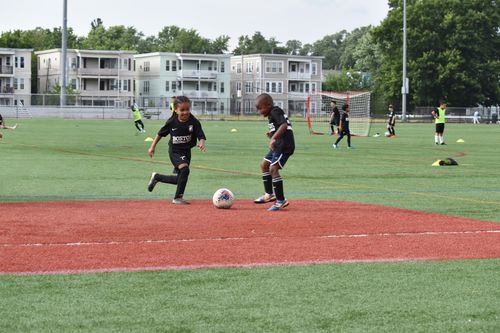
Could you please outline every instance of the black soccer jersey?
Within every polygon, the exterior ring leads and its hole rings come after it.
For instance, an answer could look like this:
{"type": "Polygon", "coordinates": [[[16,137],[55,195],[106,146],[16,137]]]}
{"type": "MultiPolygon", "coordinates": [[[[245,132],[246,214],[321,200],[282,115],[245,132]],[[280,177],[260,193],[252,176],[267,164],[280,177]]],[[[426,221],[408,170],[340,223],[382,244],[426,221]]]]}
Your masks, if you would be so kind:
{"type": "Polygon", "coordinates": [[[200,123],[192,114],[186,122],[180,122],[177,117],[171,118],[167,121],[163,127],[159,130],[158,135],[164,137],[170,134],[169,147],[174,151],[183,151],[188,150],[196,145],[198,139],[206,139],[204,132],[200,123]]]}
{"type": "Polygon", "coordinates": [[[292,126],[290,121],[287,116],[281,108],[274,106],[269,113],[268,117],[269,125],[269,132],[272,136],[276,130],[283,124],[286,123],[287,125],[287,129],[283,135],[276,142],[275,151],[281,153],[293,154],[295,148],[294,137],[292,126]]]}
{"type": "Polygon", "coordinates": [[[347,112],[343,112],[341,118],[341,122],[342,130],[345,132],[349,131],[349,114],[347,112]]]}
{"type": "Polygon", "coordinates": [[[394,112],[390,112],[389,114],[388,123],[390,125],[394,125],[395,123],[395,114],[394,112]]]}

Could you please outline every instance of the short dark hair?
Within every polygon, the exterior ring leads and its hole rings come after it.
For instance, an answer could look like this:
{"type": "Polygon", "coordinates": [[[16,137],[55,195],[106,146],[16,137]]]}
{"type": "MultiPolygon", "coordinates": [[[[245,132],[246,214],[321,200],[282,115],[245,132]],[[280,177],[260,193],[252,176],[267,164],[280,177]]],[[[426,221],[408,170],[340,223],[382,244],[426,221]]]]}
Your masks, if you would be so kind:
{"type": "Polygon", "coordinates": [[[274,102],[272,96],[266,93],[261,93],[263,94],[258,95],[257,100],[264,100],[268,103],[272,105],[274,104],[274,102]]]}
{"type": "Polygon", "coordinates": [[[342,106],[342,110],[345,110],[343,111],[347,110],[348,107],[349,109],[349,104],[345,104],[342,106]]]}

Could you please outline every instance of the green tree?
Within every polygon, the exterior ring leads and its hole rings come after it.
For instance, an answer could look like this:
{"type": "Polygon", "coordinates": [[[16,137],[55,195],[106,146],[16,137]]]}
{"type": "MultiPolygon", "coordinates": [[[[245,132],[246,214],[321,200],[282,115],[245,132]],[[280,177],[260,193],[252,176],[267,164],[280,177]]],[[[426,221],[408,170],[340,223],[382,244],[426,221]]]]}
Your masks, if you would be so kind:
{"type": "Polygon", "coordinates": [[[346,30],[343,30],[334,34],[328,35],[317,41],[313,43],[312,48],[312,55],[317,56],[324,56],[323,65],[323,69],[340,69],[341,67],[340,59],[343,51],[343,42],[345,41],[347,34],[348,34],[346,30]]]}
{"type": "Polygon", "coordinates": [[[237,47],[233,51],[234,55],[249,54],[266,53],[270,54],[279,52],[275,52],[278,48],[278,42],[274,38],[266,39],[261,33],[257,31],[251,38],[246,35],[239,37],[239,42],[237,47]]]}
{"type": "Polygon", "coordinates": [[[325,80],[322,87],[323,91],[327,91],[344,92],[351,91],[368,90],[370,87],[370,77],[358,71],[345,69],[343,69],[339,72],[326,75],[325,80]]]}
{"type": "MultiPolygon", "coordinates": [[[[435,105],[439,99],[445,99],[453,105],[470,106],[479,104],[492,105],[500,103],[499,73],[500,69],[500,9],[498,0],[478,0],[470,1],[448,0],[409,0],[407,6],[408,76],[410,80],[410,104],[415,105],[435,105]]],[[[388,16],[373,32],[375,42],[379,44],[383,59],[380,67],[376,74],[378,89],[384,93],[386,100],[400,100],[401,90],[402,47],[402,32],[403,4],[401,0],[389,0],[390,10],[388,16]]]]}

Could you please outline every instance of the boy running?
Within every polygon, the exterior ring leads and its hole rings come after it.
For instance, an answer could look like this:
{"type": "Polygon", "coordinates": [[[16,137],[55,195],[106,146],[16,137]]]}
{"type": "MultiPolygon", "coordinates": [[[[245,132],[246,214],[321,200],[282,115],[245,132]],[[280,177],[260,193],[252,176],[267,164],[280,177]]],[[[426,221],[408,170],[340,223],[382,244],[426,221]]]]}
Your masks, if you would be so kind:
{"type": "Polygon", "coordinates": [[[134,103],[135,104],[131,105],[131,109],[133,114],[135,127],[136,127],[139,132],[144,133],[145,133],[144,124],[142,121],[142,120],[139,107],[134,103]]]}
{"type": "Polygon", "coordinates": [[[170,135],[169,148],[169,156],[174,168],[175,175],[165,175],[154,172],[151,176],[148,186],[148,191],[152,192],[155,186],[159,182],[177,185],[177,189],[172,203],[177,204],[189,204],[189,202],[183,199],[184,192],[190,171],[189,166],[191,158],[191,148],[197,146],[201,151],[205,151],[205,142],[206,138],[200,123],[190,112],[191,102],[186,96],[177,96],[174,101],[174,111],[163,127],[159,131],[151,145],[148,151],[149,156],[153,158],[157,143],[165,136],[170,135]]]}
{"type": "Polygon", "coordinates": [[[269,130],[266,135],[270,138],[269,147],[269,151],[260,163],[265,193],[253,201],[258,204],[276,201],[274,205],[269,208],[268,211],[278,211],[288,206],[289,202],[285,199],[282,179],[279,172],[285,165],[288,159],[294,152],[295,147],[293,130],[290,122],[287,116],[281,108],[274,105],[272,97],[265,93],[258,96],[256,100],[256,107],[260,114],[268,118],[268,124],[269,130]]]}

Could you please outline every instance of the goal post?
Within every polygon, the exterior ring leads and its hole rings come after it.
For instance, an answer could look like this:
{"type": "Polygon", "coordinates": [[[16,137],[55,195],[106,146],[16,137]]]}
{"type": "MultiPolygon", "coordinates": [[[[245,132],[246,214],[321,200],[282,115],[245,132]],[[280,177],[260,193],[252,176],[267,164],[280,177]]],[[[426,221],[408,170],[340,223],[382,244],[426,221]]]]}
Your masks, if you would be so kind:
{"type": "Polygon", "coordinates": [[[336,101],[339,111],[342,112],[342,107],[345,103],[350,105],[349,121],[351,134],[359,136],[368,136],[370,128],[370,92],[362,91],[350,91],[345,93],[331,92],[323,92],[310,95],[307,99],[307,105],[306,118],[308,127],[311,134],[326,134],[330,133],[330,118],[333,110],[329,103],[332,101],[336,101]]]}

